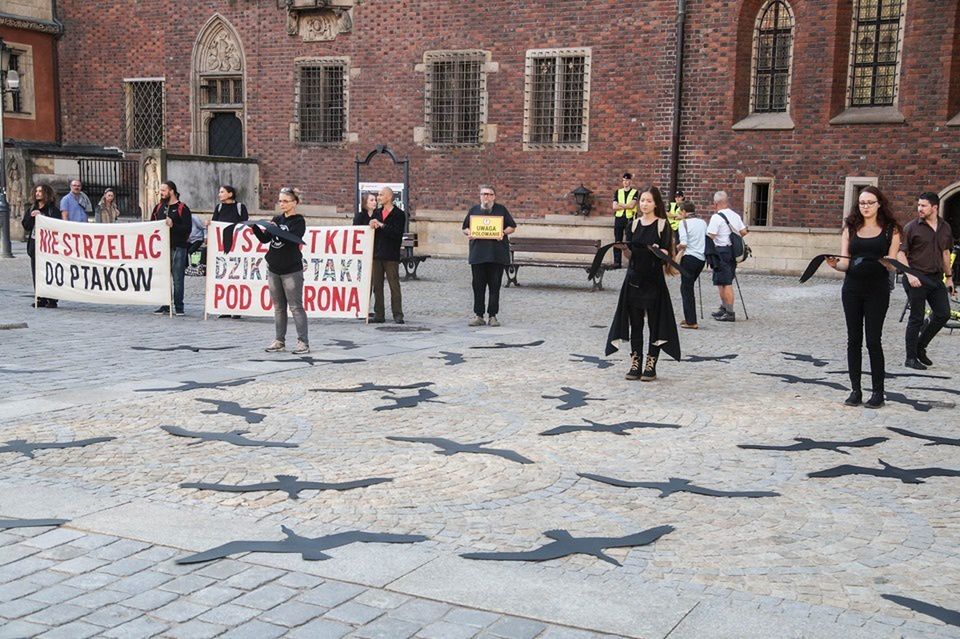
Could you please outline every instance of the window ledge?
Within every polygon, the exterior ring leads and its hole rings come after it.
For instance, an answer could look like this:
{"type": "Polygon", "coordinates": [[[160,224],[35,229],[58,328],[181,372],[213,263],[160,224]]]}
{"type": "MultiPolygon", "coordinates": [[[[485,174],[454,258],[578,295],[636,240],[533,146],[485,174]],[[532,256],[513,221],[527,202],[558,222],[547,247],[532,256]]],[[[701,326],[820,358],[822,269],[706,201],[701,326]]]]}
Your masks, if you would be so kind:
{"type": "Polygon", "coordinates": [[[733,130],[792,130],[796,127],[788,112],[776,112],[774,113],[754,113],[741,120],[733,125],[733,130]]]}
{"type": "Polygon", "coordinates": [[[951,127],[960,127],[960,113],[957,114],[957,115],[946,123],[946,126],[951,127]]]}
{"type": "Polygon", "coordinates": [[[890,106],[886,107],[850,107],[829,121],[831,125],[844,124],[881,124],[885,123],[894,124],[901,124],[905,122],[905,118],[896,106],[890,106]]]}

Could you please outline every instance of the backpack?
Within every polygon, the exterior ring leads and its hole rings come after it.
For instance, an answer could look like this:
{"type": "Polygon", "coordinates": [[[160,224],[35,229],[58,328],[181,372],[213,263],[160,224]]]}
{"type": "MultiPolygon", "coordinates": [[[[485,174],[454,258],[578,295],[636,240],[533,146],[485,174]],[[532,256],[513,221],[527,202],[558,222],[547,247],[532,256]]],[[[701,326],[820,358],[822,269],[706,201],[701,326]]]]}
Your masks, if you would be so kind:
{"type": "Polygon", "coordinates": [[[730,237],[732,254],[736,262],[743,262],[752,255],[752,251],[739,233],[734,231],[727,218],[723,213],[717,212],[727,224],[730,229],[730,237]]]}

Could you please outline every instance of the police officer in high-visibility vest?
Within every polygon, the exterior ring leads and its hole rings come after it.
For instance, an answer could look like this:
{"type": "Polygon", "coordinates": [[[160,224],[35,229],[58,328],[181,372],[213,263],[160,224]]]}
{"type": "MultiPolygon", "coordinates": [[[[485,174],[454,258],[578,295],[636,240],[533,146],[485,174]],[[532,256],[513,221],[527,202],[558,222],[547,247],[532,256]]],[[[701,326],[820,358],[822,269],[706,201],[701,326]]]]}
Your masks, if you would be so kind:
{"type": "MultiPolygon", "coordinates": [[[[638,194],[636,189],[632,187],[632,174],[628,172],[622,175],[622,187],[615,192],[613,204],[614,219],[614,238],[617,243],[624,241],[629,244],[632,238],[631,226],[637,211],[638,194]]],[[[622,254],[620,250],[614,249],[614,268],[622,268],[622,254]]]]}
{"type": "Polygon", "coordinates": [[[685,200],[683,189],[677,189],[675,193],[674,200],[670,205],[667,215],[668,222],[674,232],[675,236],[678,236],[678,231],[682,218],[681,209],[685,200]]]}

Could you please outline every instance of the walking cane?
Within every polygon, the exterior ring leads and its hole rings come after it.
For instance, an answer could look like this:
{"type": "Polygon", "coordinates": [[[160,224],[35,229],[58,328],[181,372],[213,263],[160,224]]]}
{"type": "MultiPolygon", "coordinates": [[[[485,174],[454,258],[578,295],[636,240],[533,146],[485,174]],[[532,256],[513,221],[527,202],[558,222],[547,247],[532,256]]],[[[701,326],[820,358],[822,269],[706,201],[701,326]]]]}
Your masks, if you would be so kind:
{"type": "Polygon", "coordinates": [[[739,281],[734,273],[734,280],[736,283],[738,291],[738,296],[740,297],[742,306],[743,307],[745,319],[749,319],[749,318],[740,286],[739,281]]]}
{"type": "Polygon", "coordinates": [[[702,285],[700,280],[698,276],[697,280],[698,288],[698,292],[700,308],[700,319],[704,318],[703,312],[702,295],[702,285]]]}

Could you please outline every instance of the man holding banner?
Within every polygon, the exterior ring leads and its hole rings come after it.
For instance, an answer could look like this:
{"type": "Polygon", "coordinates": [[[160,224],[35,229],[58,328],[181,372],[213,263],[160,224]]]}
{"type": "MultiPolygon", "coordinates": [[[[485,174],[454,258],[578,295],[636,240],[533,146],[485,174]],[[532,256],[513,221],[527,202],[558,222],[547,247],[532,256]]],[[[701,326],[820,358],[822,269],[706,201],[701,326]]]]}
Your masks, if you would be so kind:
{"type": "MultiPolygon", "coordinates": [[[[151,216],[152,221],[164,220],[166,224],[170,229],[171,267],[173,279],[173,299],[176,316],[181,316],[185,315],[184,306],[184,282],[188,259],[189,239],[192,229],[191,211],[180,199],[175,182],[167,181],[161,184],[159,191],[160,199],[151,216]]],[[[162,305],[153,312],[160,315],[169,313],[170,309],[169,305],[162,305]]]]}
{"type": "Polygon", "coordinates": [[[495,202],[495,189],[489,185],[480,185],[480,203],[469,210],[464,220],[462,228],[464,235],[470,238],[469,247],[469,263],[471,267],[475,318],[469,322],[468,326],[481,326],[487,323],[484,319],[484,305],[486,290],[489,289],[489,300],[486,309],[489,320],[488,324],[493,327],[500,326],[498,319],[500,290],[505,267],[510,263],[509,240],[505,237],[516,231],[516,223],[505,206],[495,202]]]}

